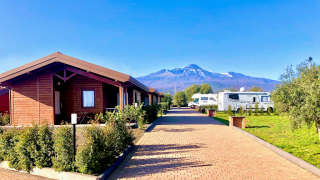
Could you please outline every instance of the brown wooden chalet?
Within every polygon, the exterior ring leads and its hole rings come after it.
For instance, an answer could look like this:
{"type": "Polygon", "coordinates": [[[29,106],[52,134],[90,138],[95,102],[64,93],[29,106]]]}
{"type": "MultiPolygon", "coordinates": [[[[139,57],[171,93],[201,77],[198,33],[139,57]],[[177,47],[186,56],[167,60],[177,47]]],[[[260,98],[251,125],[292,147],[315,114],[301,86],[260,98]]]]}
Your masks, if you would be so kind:
{"type": "Polygon", "coordinates": [[[144,103],[147,105],[160,102],[161,93],[152,88],[147,87],[129,75],[125,74],[109,69],[56,52],[52,54],[27,64],[4,73],[0,74],[0,85],[8,88],[10,95],[10,108],[11,124],[21,125],[30,124],[34,121],[38,122],[45,120],[53,124],[60,124],[62,120],[66,121],[70,121],[71,113],[76,113],[80,116],[85,113],[100,113],[113,108],[118,105],[123,109],[125,105],[131,105],[135,103],[144,103]]]}

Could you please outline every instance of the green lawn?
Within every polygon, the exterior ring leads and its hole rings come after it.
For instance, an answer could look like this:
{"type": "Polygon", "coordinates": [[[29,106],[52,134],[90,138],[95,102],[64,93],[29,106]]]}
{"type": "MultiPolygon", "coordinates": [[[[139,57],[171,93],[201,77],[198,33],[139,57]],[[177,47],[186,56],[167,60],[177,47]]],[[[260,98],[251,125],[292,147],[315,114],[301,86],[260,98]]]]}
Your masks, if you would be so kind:
{"type": "MultiPolygon", "coordinates": [[[[292,131],[289,119],[287,116],[271,115],[273,116],[246,116],[246,128],[242,130],[244,130],[274,145],[314,165],[320,168],[320,143],[319,136],[316,134],[315,127],[308,129],[307,126],[304,126],[300,129],[292,131]]],[[[227,113],[221,112],[217,112],[217,116],[215,119],[227,125],[229,124],[228,117],[227,113]]]]}

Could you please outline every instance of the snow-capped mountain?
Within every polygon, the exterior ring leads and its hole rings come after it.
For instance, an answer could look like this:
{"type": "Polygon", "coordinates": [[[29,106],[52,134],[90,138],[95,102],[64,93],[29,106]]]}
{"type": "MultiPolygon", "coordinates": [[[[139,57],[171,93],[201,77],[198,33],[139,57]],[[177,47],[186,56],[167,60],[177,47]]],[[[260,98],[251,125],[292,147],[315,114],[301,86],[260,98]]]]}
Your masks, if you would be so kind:
{"type": "Polygon", "coordinates": [[[274,84],[280,83],[277,81],[263,78],[259,78],[247,76],[239,73],[232,72],[220,73],[216,73],[209,70],[203,69],[195,64],[191,64],[187,66],[182,68],[176,68],[171,70],[167,69],[163,69],[157,72],[144,76],[135,78],[146,85],[157,89],[162,92],[173,92],[176,86],[177,90],[182,90],[189,86],[193,84],[204,83],[209,83],[214,91],[217,91],[222,89],[227,88],[233,87],[238,88],[242,87],[249,88],[253,86],[257,86],[262,87],[264,91],[270,91],[274,89],[274,84]]]}

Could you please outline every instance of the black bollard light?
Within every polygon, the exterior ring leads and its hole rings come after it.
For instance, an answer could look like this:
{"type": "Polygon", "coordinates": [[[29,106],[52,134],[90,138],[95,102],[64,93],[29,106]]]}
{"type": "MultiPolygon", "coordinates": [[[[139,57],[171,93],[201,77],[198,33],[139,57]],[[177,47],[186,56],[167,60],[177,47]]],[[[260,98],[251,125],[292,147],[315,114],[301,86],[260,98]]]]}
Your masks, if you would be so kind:
{"type": "Polygon", "coordinates": [[[73,156],[73,160],[75,163],[76,148],[76,129],[77,119],[77,115],[76,113],[72,113],[71,116],[71,124],[73,124],[73,151],[74,149],[73,156]]]}

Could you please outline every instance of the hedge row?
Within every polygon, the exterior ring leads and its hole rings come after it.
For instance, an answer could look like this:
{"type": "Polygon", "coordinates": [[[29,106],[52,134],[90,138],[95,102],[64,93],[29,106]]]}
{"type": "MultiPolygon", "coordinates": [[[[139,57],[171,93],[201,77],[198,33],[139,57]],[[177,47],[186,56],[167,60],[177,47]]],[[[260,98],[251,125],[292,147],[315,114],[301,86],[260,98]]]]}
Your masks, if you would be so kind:
{"type": "Polygon", "coordinates": [[[77,149],[77,153],[75,157],[75,162],[73,162],[74,153],[73,155],[72,127],[66,125],[62,125],[55,129],[46,123],[40,125],[36,124],[21,128],[10,128],[2,130],[0,136],[0,161],[5,160],[9,162],[9,167],[18,170],[23,170],[29,173],[35,167],[41,168],[46,167],[51,167],[58,171],[73,171],[74,167],[79,172],[87,174],[98,174],[104,171],[108,166],[112,164],[115,160],[133,141],[133,135],[128,129],[124,122],[116,122],[111,120],[106,123],[106,126],[102,126],[95,122],[85,128],[84,136],[85,140],[83,144],[77,149]]]}

